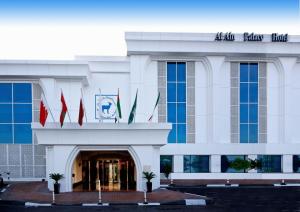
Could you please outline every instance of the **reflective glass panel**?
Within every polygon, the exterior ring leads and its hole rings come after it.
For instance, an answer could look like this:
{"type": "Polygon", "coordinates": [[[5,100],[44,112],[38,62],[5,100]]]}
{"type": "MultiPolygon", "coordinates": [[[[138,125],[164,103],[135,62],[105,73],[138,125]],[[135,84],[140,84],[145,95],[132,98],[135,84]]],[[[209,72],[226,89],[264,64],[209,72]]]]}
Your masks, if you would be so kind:
{"type": "Polygon", "coordinates": [[[248,103],[248,84],[246,83],[240,83],[240,102],[243,103],[248,103]]]}
{"type": "Polygon", "coordinates": [[[12,128],[12,124],[0,124],[0,143],[13,143],[12,128]]]}
{"type": "Polygon", "coordinates": [[[177,62],[177,81],[180,82],[185,82],[186,80],[186,67],[185,63],[183,63],[179,62],[178,64],[177,62]]]}
{"type": "Polygon", "coordinates": [[[0,123],[12,123],[12,104],[0,104],[0,123]]]}
{"type": "Polygon", "coordinates": [[[242,63],[240,65],[240,82],[248,82],[249,80],[248,68],[248,64],[242,63]]]}
{"type": "Polygon", "coordinates": [[[248,143],[248,124],[240,124],[240,143],[248,143]]]}
{"type": "Polygon", "coordinates": [[[24,144],[28,144],[32,142],[32,135],[31,124],[15,124],[14,127],[14,137],[15,141],[14,143],[24,144]]]}
{"type": "Polygon", "coordinates": [[[168,83],[167,88],[167,101],[170,102],[176,102],[176,84],[174,83],[168,83]]]}
{"type": "Polygon", "coordinates": [[[30,104],[14,104],[14,122],[17,123],[31,123],[32,119],[32,105],[30,104]]]}
{"type": "Polygon", "coordinates": [[[185,123],[186,121],[186,104],[184,103],[177,103],[177,122],[180,123],[185,123]]]}
{"type": "Polygon", "coordinates": [[[240,123],[248,123],[249,119],[248,121],[248,104],[241,104],[240,107],[240,123]]]}
{"type": "Polygon", "coordinates": [[[186,84],[184,83],[178,83],[177,86],[177,102],[186,102],[186,84]]]}
{"type": "Polygon", "coordinates": [[[177,132],[178,136],[177,134],[177,139],[178,143],[185,143],[186,141],[186,124],[177,124],[177,132]]]}
{"type": "Polygon", "coordinates": [[[167,65],[167,81],[169,82],[173,81],[174,83],[176,80],[176,63],[174,62],[168,62],[167,65]]]}
{"type": "Polygon", "coordinates": [[[0,103],[11,103],[12,101],[12,84],[10,83],[0,83],[0,103]]]}
{"type": "Polygon", "coordinates": [[[14,102],[17,103],[31,103],[32,101],[32,95],[31,88],[31,84],[27,83],[16,83],[14,84],[13,85],[13,90],[14,102]]]}

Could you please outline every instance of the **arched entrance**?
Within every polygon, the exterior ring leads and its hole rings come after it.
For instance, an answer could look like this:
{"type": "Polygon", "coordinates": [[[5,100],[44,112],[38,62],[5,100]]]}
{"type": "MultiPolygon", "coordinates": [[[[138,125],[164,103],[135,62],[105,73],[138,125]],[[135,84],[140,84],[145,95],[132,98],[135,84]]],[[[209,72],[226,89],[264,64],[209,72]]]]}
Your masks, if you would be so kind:
{"type": "Polygon", "coordinates": [[[123,191],[136,190],[136,184],[137,178],[136,169],[134,161],[128,151],[80,151],[76,157],[73,164],[72,169],[72,183],[73,191],[92,191],[99,190],[99,178],[101,183],[101,189],[107,191],[123,191]]]}

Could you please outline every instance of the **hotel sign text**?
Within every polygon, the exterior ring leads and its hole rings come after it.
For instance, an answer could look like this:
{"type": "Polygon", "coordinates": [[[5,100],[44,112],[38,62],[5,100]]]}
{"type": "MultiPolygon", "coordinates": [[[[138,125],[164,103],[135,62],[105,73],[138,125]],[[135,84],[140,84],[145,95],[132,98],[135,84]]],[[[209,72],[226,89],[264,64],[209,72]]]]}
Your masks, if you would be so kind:
{"type": "MultiPolygon", "coordinates": [[[[254,41],[259,42],[263,41],[264,37],[264,35],[262,34],[250,33],[247,32],[243,33],[243,41],[245,42],[249,42],[254,41]]],[[[224,32],[218,32],[215,37],[215,41],[235,41],[235,34],[234,34],[230,32],[222,33],[224,32]]],[[[271,42],[287,42],[288,40],[288,34],[283,34],[273,33],[269,36],[271,36],[271,42]]]]}

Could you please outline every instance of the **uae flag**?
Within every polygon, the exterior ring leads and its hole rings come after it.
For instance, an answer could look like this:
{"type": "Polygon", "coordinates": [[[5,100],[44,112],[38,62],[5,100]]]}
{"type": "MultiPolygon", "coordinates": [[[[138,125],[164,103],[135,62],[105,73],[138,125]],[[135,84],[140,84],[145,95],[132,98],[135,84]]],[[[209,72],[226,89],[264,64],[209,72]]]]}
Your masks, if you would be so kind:
{"type": "Polygon", "coordinates": [[[41,125],[44,126],[46,122],[48,114],[48,111],[45,104],[44,103],[43,97],[41,98],[40,107],[40,118],[39,120],[41,125]]]}
{"type": "Polygon", "coordinates": [[[154,108],[152,114],[148,120],[149,122],[152,121],[153,116],[156,108],[157,108],[160,98],[160,93],[159,91],[157,98],[154,108]]]}
{"type": "Polygon", "coordinates": [[[62,108],[60,116],[60,122],[62,128],[64,122],[65,116],[67,112],[67,106],[62,92],[61,94],[61,98],[62,108]]]}
{"type": "Polygon", "coordinates": [[[137,103],[137,98],[138,90],[137,90],[135,98],[134,103],[131,110],[128,121],[128,124],[131,124],[133,122],[136,111],[137,103]]]}
{"type": "Polygon", "coordinates": [[[84,112],[84,109],[82,99],[80,99],[79,113],[78,122],[81,127],[83,123],[84,112]]]}
{"type": "Polygon", "coordinates": [[[122,117],[121,108],[120,99],[119,90],[118,88],[117,103],[117,112],[115,120],[115,123],[119,121],[122,117]]]}

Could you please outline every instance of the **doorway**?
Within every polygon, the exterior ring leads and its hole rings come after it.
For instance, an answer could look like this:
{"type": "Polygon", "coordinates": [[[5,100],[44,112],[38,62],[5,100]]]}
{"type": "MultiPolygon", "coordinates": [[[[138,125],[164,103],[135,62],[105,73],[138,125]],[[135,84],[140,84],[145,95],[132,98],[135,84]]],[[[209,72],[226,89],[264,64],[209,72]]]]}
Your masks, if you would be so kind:
{"type": "Polygon", "coordinates": [[[127,151],[95,151],[83,151],[78,154],[73,165],[73,191],[99,191],[99,181],[100,179],[101,190],[106,191],[123,191],[136,190],[136,173],[134,161],[130,155],[127,151]]]}

